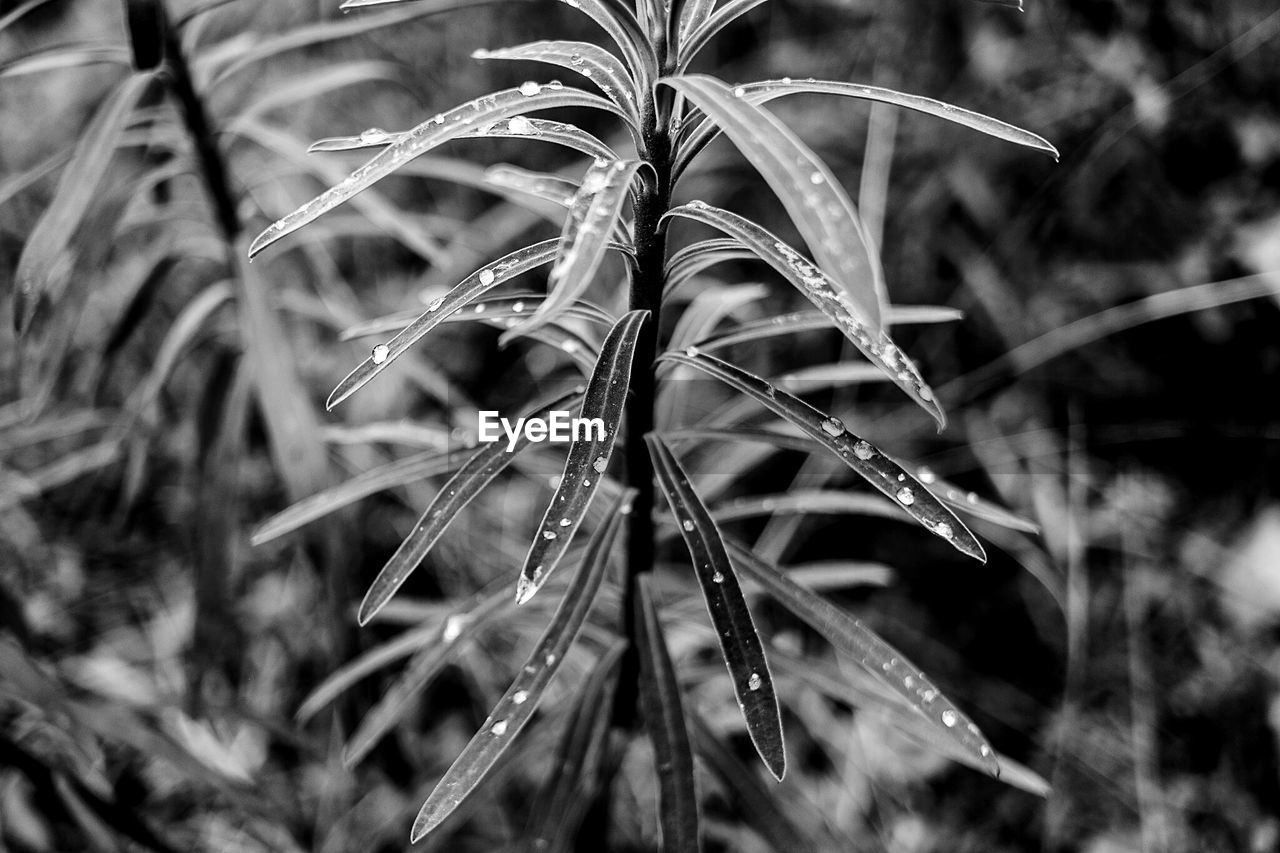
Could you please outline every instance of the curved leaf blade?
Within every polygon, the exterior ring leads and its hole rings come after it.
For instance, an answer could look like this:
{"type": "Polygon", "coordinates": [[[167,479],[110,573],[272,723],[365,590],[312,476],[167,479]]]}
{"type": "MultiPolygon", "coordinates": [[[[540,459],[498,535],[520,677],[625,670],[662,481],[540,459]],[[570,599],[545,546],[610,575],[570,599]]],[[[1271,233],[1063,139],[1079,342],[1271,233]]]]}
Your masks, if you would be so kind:
{"type": "Polygon", "coordinates": [[[963,522],[912,475],[872,445],[849,432],[839,419],[828,416],[802,400],[760,378],[722,360],[690,348],[683,353],[665,353],[660,359],[691,365],[739,390],[811,436],[932,533],[948,542],[959,551],[982,562],[986,561],[985,551],[963,522]]]}
{"type": "Polygon", "coordinates": [[[782,277],[828,317],[832,324],[874,365],[935,419],[940,430],[946,426],[946,417],[931,388],[923,379],[915,365],[883,330],[877,332],[870,321],[827,274],[803,258],[798,252],[764,228],[734,213],[695,200],[670,211],[665,216],[679,216],[711,226],[733,237],[776,270],[782,277]]]}
{"type": "Polygon", "coordinates": [[[725,261],[747,259],[755,257],[751,251],[743,247],[739,241],[727,238],[717,238],[696,242],[677,251],[669,258],[664,270],[664,299],[669,298],[680,286],[705,269],[725,261]]]}
{"type": "Polygon", "coordinates": [[[623,115],[613,103],[590,93],[558,85],[533,83],[501,91],[476,99],[422,122],[340,182],[265,229],[250,245],[249,257],[253,258],[268,246],[343,203],[415,158],[444,143],[492,123],[531,111],[563,107],[592,107],[623,115]]]}
{"type": "Polygon", "coordinates": [[[645,435],[658,481],[666,497],[691,556],[693,565],[751,740],[769,772],[780,781],[786,773],[786,759],[780,709],[762,644],[715,522],[690,483],[688,476],[669,448],[657,434],[645,435]]]}
{"type": "Polygon", "coordinates": [[[854,303],[872,332],[880,332],[884,284],[879,257],[858,216],[852,201],[824,162],[775,116],[739,95],[743,88],[730,89],[726,84],[705,74],[663,78],[662,82],[676,90],[705,112],[761,174],[782,203],[818,263],[854,303]]]}
{"type": "Polygon", "coordinates": [[[679,69],[687,68],[689,64],[714,36],[735,20],[765,2],[765,0],[729,0],[699,25],[692,27],[687,38],[682,34],[679,55],[679,69]]]}
{"type": "Polygon", "coordinates": [[[963,747],[967,753],[977,758],[992,776],[998,777],[1000,770],[993,748],[975,724],[965,715],[915,666],[896,649],[859,621],[813,592],[794,582],[780,570],[740,544],[730,540],[727,547],[734,564],[753,580],[765,588],[771,597],[821,634],[835,647],[855,660],[865,669],[892,689],[932,722],[938,730],[963,747]]]}
{"type": "Polygon", "coordinates": [[[588,78],[611,100],[624,110],[638,124],[639,118],[631,77],[623,65],[614,55],[594,44],[578,41],[558,41],[544,40],[496,50],[479,49],[473,52],[472,57],[481,60],[520,60],[546,63],[567,69],[588,78]]]}
{"type": "Polygon", "coordinates": [[[420,809],[412,827],[411,842],[415,843],[437,826],[473,792],[533,715],[547,686],[555,675],[576,638],[594,602],[608,566],[611,551],[634,494],[631,489],[620,495],[611,509],[606,522],[598,528],[587,547],[580,566],[550,622],[521,670],[480,729],[454,762],[420,809]]]}
{"type": "Polygon", "coordinates": [[[644,94],[649,92],[652,82],[657,76],[658,70],[657,59],[652,47],[633,13],[619,0],[559,0],[567,5],[582,12],[591,18],[609,35],[622,51],[625,67],[631,69],[637,92],[644,94]]]}
{"type": "MultiPolygon", "coordinates": [[[[358,610],[358,622],[363,627],[387,604],[462,510],[531,443],[523,431],[510,450],[502,439],[488,443],[475,452],[442,487],[419,519],[413,530],[403,541],[373,581],[358,610]]],[[[528,414],[532,417],[545,419],[551,411],[566,407],[581,394],[573,391],[528,414]]]]}
{"type": "Polygon", "coordinates": [[[612,328],[601,347],[601,353],[587,387],[580,415],[583,419],[600,419],[604,425],[603,437],[595,437],[591,429],[571,443],[559,484],[543,517],[522,568],[516,594],[517,604],[524,604],[540,589],[565,553],[603,479],[621,423],[638,336],[650,312],[637,309],[625,315],[612,328]]]}
{"type": "Polygon", "coordinates": [[[636,578],[635,620],[641,684],[639,694],[647,730],[654,748],[658,775],[663,850],[672,853],[696,853],[700,849],[699,834],[698,800],[695,784],[694,761],[682,703],[680,686],[663,634],[648,574],[636,578]]]}
{"type": "Polygon", "coordinates": [[[582,294],[590,284],[602,263],[610,235],[618,224],[633,179],[642,162],[638,160],[594,161],[585,175],[581,186],[573,197],[560,239],[556,257],[548,278],[548,297],[528,321],[506,332],[498,342],[503,345],[548,323],[582,294]]]}

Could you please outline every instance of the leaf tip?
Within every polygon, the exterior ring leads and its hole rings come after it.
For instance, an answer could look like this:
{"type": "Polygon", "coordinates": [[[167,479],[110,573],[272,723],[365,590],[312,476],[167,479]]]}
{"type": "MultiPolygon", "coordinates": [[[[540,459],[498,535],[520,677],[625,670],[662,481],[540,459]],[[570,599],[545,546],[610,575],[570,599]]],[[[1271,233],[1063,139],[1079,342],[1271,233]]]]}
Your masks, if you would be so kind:
{"type": "Polygon", "coordinates": [[[524,575],[522,574],[518,581],[515,599],[515,601],[518,606],[526,603],[537,593],[538,587],[524,575]]]}

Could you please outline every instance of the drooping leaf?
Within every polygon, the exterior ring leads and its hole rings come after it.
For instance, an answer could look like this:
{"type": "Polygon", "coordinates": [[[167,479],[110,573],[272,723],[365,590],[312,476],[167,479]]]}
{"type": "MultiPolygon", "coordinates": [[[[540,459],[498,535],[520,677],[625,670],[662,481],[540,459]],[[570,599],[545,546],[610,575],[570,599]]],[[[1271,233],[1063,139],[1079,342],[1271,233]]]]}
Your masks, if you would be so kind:
{"type": "Polygon", "coordinates": [[[663,78],[662,82],[676,90],[704,111],[756,168],[776,194],[821,268],[857,307],[870,332],[879,333],[881,326],[881,303],[885,301],[883,275],[876,249],[869,241],[852,202],[828,167],[782,122],[766,110],[737,95],[742,89],[732,89],[722,82],[705,74],[663,78]]]}
{"type": "MultiPolygon", "coordinates": [[[[903,93],[879,87],[836,81],[808,80],[769,80],[741,85],[733,89],[736,96],[755,104],[762,104],[786,95],[803,93],[835,95],[888,104],[928,114],[1006,141],[1044,152],[1058,160],[1059,154],[1053,145],[1038,135],[985,115],[922,96],[903,93]]],[[[705,121],[701,124],[687,125],[686,138],[682,140],[675,168],[677,173],[720,132],[713,122],[705,121]]]]}
{"type": "Polygon", "coordinates": [[[453,456],[450,452],[433,450],[406,457],[366,471],[350,479],[300,500],[263,522],[252,534],[251,543],[256,546],[271,541],[372,494],[445,473],[453,467],[453,456]]]}
{"type": "Polygon", "coordinates": [[[931,388],[920,375],[914,364],[883,330],[878,332],[862,311],[828,275],[805,259],[794,249],[760,226],[734,213],[696,201],[673,209],[665,215],[684,217],[716,228],[736,239],[767,263],[830,319],[832,324],[873,364],[936,420],[940,430],[945,427],[946,417],[931,388]]]}
{"type": "Polygon", "coordinates": [[[438,634],[434,634],[412,658],[401,675],[362,719],[356,731],[346,743],[343,753],[343,764],[349,768],[360,762],[377,744],[409,711],[413,701],[461,648],[509,607],[510,599],[500,591],[484,597],[468,610],[456,612],[441,622],[438,634]]]}
{"type": "Polygon", "coordinates": [[[595,161],[585,174],[582,185],[574,195],[561,235],[556,257],[548,278],[548,297],[528,321],[506,332],[500,339],[500,345],[533,331],[553,319],[584,292],[601,266],[610,236],[618,222],[633,179],[642,162],[638,160],[619,160],[615,161],[595,161]]]}
{"type": "Polygon", "coordinates": [[[530,822],[525,834],[534,849],[548,853],[564,853],[569,840],[575,838],[583,817],[593,800],[600,784],[601,769],[608,754],[607,743],[617,683],[617,665],[625,648],[625,641],[619,640],[599,658],[584,685],[557,748],[552,769],[546,776],[548,780],[531,809],[530,822]]]}
{"type": "Polygon", "coordinates": [[[569,449],[560,481],[540,524],[521,571],[516,596],[518,605],[527,602],[539,589],[564,555],[604,477],[617,435],[620,429],[637,339],[650,312],[638,310],[629,312],[617,322],[604,341],[599,358],[586,390],[580,417],[587,421],[598,419],[603,423],[603,437],[598,437],[595,430],[587,429],[584,435],[575,437],[569,449]]]}
{"type": "Polygon", "coordinates": [[[523,667],[481,728],[454,762],[420,809],[411,831],[411,841],[415,843],[429,833],[474,791],[499,757],[517,737],[536,709],[547,686],[555,675],[578,634],[596,597],[610,560],[610,553],[634,495],[629,489],[616,500],[606,520],[596,531],[586,549],[580,566],[550,622],[523,667]]]}
{"type": "Polygon", "coordinates": [[[634,84],[627,70],[617,58],[607,51],[591,43],[576,41],[539,41],[513,47],[494,50],[481,49],[472,53],[473,58],[484,60],[490,59],[534,61],[556,65],[587,77],[609,98],[625,111],[638,124],[640,119],[635,99],[634,84]]]}
{"type": "Polygon", "coordinates": [[[716,524],[690,483],[688,476],[666,444],[655,434],[645,435],[659,485],[666,497],[691,556],[694,569],[751,739],[765,765],[776,779],[781,780],[787,768],[780,710],[762,645],[716,524]]]}
{"type": "Polygon", "coordinates": [[[977,726],[940,692],[928,678],[899,652],[858,620],[791,580],[781,571],[738,543],[729,541],[729,553],[735,565],[767,591],[774,599],[823,636],[835,647],[855,660],[870,673],[884,682],[972,755],[978,758],[991,775],[998,777],[1000,770],[992,748],[977,726]]]}
{"type": "MultiPolygon", "coordinates": [[[[483,444],[442,487],[420,518],[412,531],[403,541],[372,583],[359,608],[358,619],[360,625],[366,625],[391,598],[423,560],[430,549],[459,514],[497,475],[503,471],[530,442],[526,433],[521,432],[514,446],[509,447],[505,438],[483,444]]],[[[547,405],[533,410],[527,416],[546,419],[550,412],[571,406],[581,392],[575,391],[558,398],[547,405]]]]}
{"type": "MultiPolygon", "coordinates": [[[[551,261],[555,256],[559,240],[551,239],[520,249],[472,273],[445,295],[429,305],[427,310],[386,343],[374,347],[370,356],[343,379],[329,396],[326,407],[332,409],[384,370],[409,348],[448,317],[485,292],[514,277],[551,261]]],[[[609,244],[613,248],[622,249],[615,244],[609,244]]]]}
{"type": "Polygon", "coordinates": [[[962,553],[984,562],[986,557],[981,545],[963,523],[908,472],[872,445],[849,432],[840,420],[826,415],[802,400],[739,368],[712,356],[691,349],[683,353],[665,353],[660,359],[692,365],[732,386],[799,428],[816,440],[935,535],[945,540],[962,553]]]}
{"type": "Polygon", "coordinates": [[[134,108],[154,77],[151,72],[138,72],[118,84],[98,107],[88,125],[81,134],[68,164],[60,176],[52,201],[36,222],[22,249],[14,276],[14,327],[21,333],[27,329],[39,299],[46,294],[57,295],[71,274],[70,245],[75,232],[97,197],[120,138],[128,124],[134,108]]]}
{"type": "Polygon", "coordinates": [[[625,116],[613,103],[592,94],[560,85],[528,83],[515,88],[500,91],[474,100],[424,121],[352,173],[347,178],[268,227],[252,243],[249,252],[251,258],[276,241],[307,224],[398,169],[411,160],[444,143],[471,131],[503,119],[533,111],[564,107],[592,107],[625,116]]]}
{"type": "Polygon", "coordinates": [[[659,807],[664,851],[671,853],[696,853],[700,848],[699,837],[698,799],[695,784],[694,761],[685,719],[680,686],[663,634],[648,574],[636,578],[635,608],[636,642],[640,663],[639,699],[643,710],[646,728],[654,748],[659,785],[659,807]]]}
{"type": "MultiPolygon", "coordinates": [[[[457,138],[516,138],[549,142],[563,146],[595,158],[618,159],[613,149],[593,135],[573,125],[552,120],[527,118],[521,114],[513,117],[494,122],[462,134],[457,138]]],[[[370,127],[356,136],[327,137],[316,141],[307,148],[308,153],[344,151],[387,146],[401,139],[407,132],[392,132],[370,127]]]]}

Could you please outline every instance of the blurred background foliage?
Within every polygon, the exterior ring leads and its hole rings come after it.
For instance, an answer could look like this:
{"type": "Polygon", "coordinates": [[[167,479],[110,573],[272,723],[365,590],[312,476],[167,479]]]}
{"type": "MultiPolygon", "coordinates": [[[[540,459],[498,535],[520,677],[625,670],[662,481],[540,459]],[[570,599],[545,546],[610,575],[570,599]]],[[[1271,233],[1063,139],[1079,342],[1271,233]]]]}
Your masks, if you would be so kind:
{"type": "MultiPolygon", "coordinates": [[[[1043,799],[939,759],[821,680],[837,663],[780,614],[763,613],[777,654],[816,675],[783,684],[795,769],[776,790],[789,828],[771,832],[746,793],[703,776],[710,849],[762,850],[795,832],[793,849],[1183,851],[1280,850],[1280,507],[1277,503],[1280,249],[1280,14],[1268,0],[1030,0],[1025,14],[972,2],[770,1],[732,26],[698,62],[728,81],[807,76],[887,85],[988,113],[1045,135],[1064,153],[1059,165],[919,115],[797,97],[770,106],[835,168],[879,235],[893,302],[959,307],[965,320],[899,332],[954,417],[943,436],[891,396],[867,390],[834,398],[857,430],[1038,521],[1038,538],[981,526],[993,560],[978,568],[884,520],[823,515],[742,525],[789,564],[870,563],[863,582],[834,593],[911,656],[972,714],[999,749],[1043,775],[1054,791],[1043,799]]],[[[342,16],[332,3],[172,3],[167,7],[226,178],[213,192],[173,87],[146,84],[48,280],[57,284],[22,338],[0,323],[0,840],[12,850],[398,850],[420,799],[469,738],[548,615],[536,605],[505,616],[450,653],[437,678],[362,762],[345,769],[340,748],[401,667],[358,681],[303,723],[294,717],[305,697],[342,664],[417,625],[439,625],[448,601],[511,578],[546,493],[544,483],[513,477],[448,534],[387,620],[356,632],[351,607],[440,483],[438,475],[379,491],[286,539],[250,548],[253,527],[291,502],[380,465],[400,463],[473,426],[468,400],[503,408],[555,365],[535,346],[497,350],[492,328],[456,323],[351,404],[325,415],[323,396],[367,349],[337,336],[356,321],[418,306],[496,252],[558,233],[558,227],[475,186],[493,161],[548,171],[581,167],[559,153],[502,140],[464,141],[299,234],[295,249],[246,266],[241,240],[346,173],[359,156],[304,154],[313,138],[399,128],[538,70],[471,61],[470,52],[554,36],[598,40],[590,25],[550,2],[480,6],[420,19],[411,10],[342,16]]],[[[0,4],[0,269],[13,280],[39,219],[57,201],[61,169],[130,73],[125,12],[114,0],[0,4]]],[[[552,702],[536,733],[436,848],[490,851],[518,843],[562,720],[552,702]]],[[[775,200],[723,140],[706,151],[690,193],[741,210],[790,237],[775,200]]],[[[578,850],[652,848],[655,793],[642,756],[628,756],[607,845],[589,814],[578,850]]],[[[729,490],[729,496],[833,482],[839,471],[784,456],[729,490]]],[[[841,358],[835,335],[813,333],[802,347],[760,346],[751,366],[772,374],[841,358]]],[[[733,702],[688,658],[692,693],[716,725],[735,726],[733,702]]],[[[738,316],[794,310],[777,287],[738,316]]],[[[581,683],[581,660],[559,690],[581,683]]]]}

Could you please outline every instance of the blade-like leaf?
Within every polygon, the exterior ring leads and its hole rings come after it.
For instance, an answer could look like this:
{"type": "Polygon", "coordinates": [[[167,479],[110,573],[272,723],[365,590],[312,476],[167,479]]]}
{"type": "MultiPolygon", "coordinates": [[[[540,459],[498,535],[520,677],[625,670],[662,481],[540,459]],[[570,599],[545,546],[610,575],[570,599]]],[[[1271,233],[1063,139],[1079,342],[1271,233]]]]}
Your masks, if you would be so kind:
{"type": "Polygon", "coordinates": [[[656,433],[645,436],[658,480],[678,523],[690,555],[750,737],[765,765],[776,779],[781,780],[785,773],[786,761],[780,711],[763,647],[715,523],[673,453],[656,433]]]}
{"type": "MultiPolygon", "coordinates": [[[[556,174],[532,171],[505,164],[499,164],[486,169],[485,178],[489,185],[529,196],[560,208],[552,220],[563,227],[566,223],[565,211],[572,211],[575,199],[579,195],[582,185],[575,180],[556,174]]],[[[630,247],[633,241],[629,224],[619,216],[613,222],[610,233],[613,240],[630,247]]]]}
{"type": "Polygon", "coordinates": [[[850,433],[839,419],[828,416],[802,400],[733,365],[690,348],[683,353],[665,353],[661,359],[692,365],[738,389],[814,438],[877,489],[888,497],[932,533],[945,540],[962,553],[984,562],[986,558],[983,548],[966,526],[923,485],[899,465],[869,443],[850,433]]]}
{"type": "Polygon", "coordinates": [[[630,70],[636,85],[635,91],[646,97],[658,73],[657,59],[651,44],[631,11],[619,0],[559,0],[567,5],[586,14],[607,32],[623,52],[624,66],[630,70]]]}
{"type": "Polygon", "coordinates": [[[884,331],[875,331],[873,324],[829,276],[806,260],[795,250],[762,227],[732,212],[695,201],[671,210],[665,216],[680,216],[715,227],[739,241],[772,267],[830,319],[832,323],[860,352],[937,421],[940,430],[946,425],[945,413],[935,399],[932,388],[923,380],[914,364],[884,331]]]}
{"type": "Polygon", "coordinates": [[[565,553],[603,479],[621,423],[638,336],[650,312],[638,310],[624,315],[609,333],[601,348],[601,353],[587,388],[580,416],[584,419],[600,419],[604,425],[604,437],[597,437],[591,429],[571,443],[559,484],[538,528],[538,532],[523,564],[516,595],[517,603],[522,604],[528,601],[544,583],[565,553]]]}
{"type": "Polygon", "coordinates": [[[727,545],[734,564],[761,586],[778,602],[825,637],[832,645],[849,656],[899,694],[969,753],[978,758],[991,775],[999,776],[999,766],[991,746],[975,724],[948,700],[926,676],[897,650],[860,622],[824,599],[791,580],[776,567],[768,563],[740,544],[730,541],[727,545]]]}
{"type": "MultiPolygon", "coordinates": [[[[550,142],[578,151],[594,158],[618,159],[613,149],[593,135],[570,124],[551,120],[533,119],[519,115],[483,126],[462,134],[457,138],[516,138],[550,142]]],[[[315,141],[307,149],[309,153],[345,151],[387,146],[402,139],[407,132],[390,132],[376,128],[370,128],[355,136],[329,137],[315,141]]]]}
{"type": "Polygon", "coordinates": [[[529,320],[504,334],[500,339],[501,345],[529,333],[552,320],[585,291],[601,266],[610,236],[618,222],[633,179],[642,162],[638,160],[597,161],[587,171],[581,186],[574,196],[562,231],[556,258],[548,279],[548,297],[529,320]]]}
{"type": "Polygon", "coordinates": [[[19,332],[26,331],[40,297],[48,292],[57,292],[70,276],[70,243],[76,229],[97,197],[108,166],[114,156],[120,136],[127,126],[134,107],[154,77],[151,72],[138,72],[117,85],[96,110],[92,119],[80,136],[70,161],[60,176],[52,202],[36,222],[24,246],[14,274],[14,326],[19,332]]]}
{"type": "MultiPolygon", "coordinates": [[[[802,332],[828,330],[832,328],[830,321],[824,314],[813,312],[795,312],[743,323],[736,328],[696,343],[699,349],[709,351],[747,343],[754,343],[768,338],[802,332]]],[[[963,313],[955,309],[936,306],[891,306],[887,307],[884,318],[885,326],[903,324],[926,324],[956,321],[963,318],[963,313]]],[[[750,253],[744,249],[742,254],[754,257],[754,253],[750,253]]]]}
{"type": "Polygon", "coordinates": [[[563,107],[593,107],[625,116],[613,103],[594,95],[558,84],[525,83],[519,87],[500,91],[454,108],[421,123],[336,185],[271,225],[256,238],[250,247],[249,256],[254,257],[269,245],[307,224],[393,172],[414,158],[448,141],[500,120],[532,111],[563,107]]]}
{"type": "Polygon", "coordinates": [[[971,516],[985,520],[1000,526],[1033,534],[1040,534],[1040,527],[1036,523],[981,497],[974,492],[961,489],[950,482],[941,478],[931,469],[926,466],[919,466],[916,470],[916,478],[944,502],[971,516]]]}
{"type": "MultiPolygon", "coordinates": [[[[489,316],[505,318],[516,318],[533,309],[545,299],[545,295],[531,292],[519,292],[504,296],[474,301],[463,311],[456,312],[445,319],[445,323],[458,323],[482,320],[489,316]]],[[[340,332],[339,340],[347,341],[366,336],[400,332],[420,314],[417,310],[409,312],[403,311],[355,324],[340,332]]],[[[565,310],[561,319],[573,319],[611,326],[616,321],[609,314],[591,303],[579,301],[565,310]]]]}
{"type": "Polygon", "coordinates": [[[762,175],[780,200],[820,266],[855,305],[872,333],[880,332],[881,304],[884,300],[883,274],[877,252],[868,239],[853,204],[829,168],[789,129],[769,112],[738,95],[743,89],[730,89],[726,84],[705,74],[663,78],[662,82],[679,92],[704,111],[762,175]]]}
{"type": "Polygon", "coordinates": [[[581,564],[556,611],[526,663],[481,728],[450,767],[419,811],[412,828],[411,841],[416,842],[442,822],[481,782],[499,757],[515,739],[534,713],[547,686],[555,675],[578,634],[594,601],[609,564],[610,553],[635,492],[629,489],[617,499],[606,520],[595,532],[583,556],[581,564]]]}
{"type": "Polygon", "coordinates": [[[547,63],[568,69],[592,80],[605,95],[623,109],[638,123],[639,119],[631,77],[620,61],[610,53],[591,43],[576,41],[540,41],[512,47],[493,50],[479,49],[471,55],[477,59],[521,60],[547,63]]]}
{"type": "Polygon", "coordinates": [[[690,31],[687,39],[682,35],[679,53],[679,69],[684,70],[708,42],[725,27],[739,17],[765,2],[765,0],[729,0],[708,18],[690,31]]]}
{"type": "MultiPolygon", "coordinates": [[[[991,117],[929,98],[872,86],[836,81],[823,81],[810,78],[801,80],[781,79],[745,84],[734,89],[735,95],[754,104],[761,104],[786,95],[803,93],[837,95],[893,105],[928,114],[1009,142],[1045,152],[1057,160],[1060,154],[1053,145],[1038,135],[991,117]]],[[[698,125],[687,125],[686,139],[682,140],[675,168],[677,173],[718,134],[719,130],[713,122],[705,121],[698,125]]]]}
{"type": "MultiPolygon", "coordinates": [[[[422,515],[414,529],[404,540],[373,581],[359,608],[358,619],[360,625],[366,625],[389,600],[422,561],[427,553],[457,516],[530,442],[526,433],[522,432],[514,447],[508,448],[504,439],[485,444],[467,460],[440,490],[422,515]]],[[[578,391],[560,397],[548,405],[528,413],[531,417],[546,418],[551,411],[567,407],[580,396],[578,391]]]]}
{"type": "Polygon", "coordinates": [[[677,251],[669,258],[664,271],[664,299],[668,298],[684,283],[700,272],[714,265],[727,261],[754,258],[754,254],[737,240],[726,238],[718,238],[694,243],[677,251]]]}
{"type": "MultiPolygon", "coordinates": [[[[550,261],[555,255],[559,241],[550,239],[519,250],[471,274],[445,295],[432,302],[426,311],[387,342],[374,347],[370,356],[343,379],[329,396],[326,406],[329,410],[340,403],[380,373],[409,348],[445,319],[485,292],[510,279],[550,261]]],[[[622,249],[615,244],[608,244],[613,248],[622,249]]]]}
{"type": "Polygon", "coordinates": [[[699,851],[698,802],[695,784],[694,763],[682,702],[679,682],[666,645],[650,585],[652,578],[646,574],[636,578],[636,643],[639,656],[641,681],[639,696],[647,729],[654,748],[658,777],[663,849],[672,853],[686,853],[699,851]]]}

